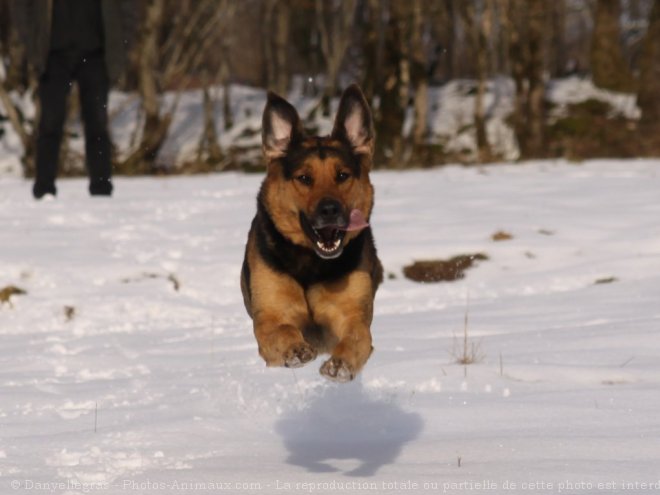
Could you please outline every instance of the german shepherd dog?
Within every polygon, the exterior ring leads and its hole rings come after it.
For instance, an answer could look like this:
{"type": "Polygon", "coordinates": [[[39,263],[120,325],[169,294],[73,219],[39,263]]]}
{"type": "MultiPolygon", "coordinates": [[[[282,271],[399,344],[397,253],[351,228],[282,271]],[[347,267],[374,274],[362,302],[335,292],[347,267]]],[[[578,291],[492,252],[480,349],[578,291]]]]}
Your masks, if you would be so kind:
{"type": "Polygon", "coordinates": [[[270,92],[263,116],[262,141],[268,171],[257,197],[257,212],[249,231],[241,277],[241,286],[246,309],[252,320],[259,351],[268,366],[300,367],[315,359],[319,353],[331,353],[319,372],[330,380],[341,382],[351,381],[365,364],[373,350],[370,330],[375,292],[382,279],[382,266],[377,256],[369,221],[374,202],[374,191],[369,179],[374,147],[374,131],[369,107],[359,87],[353,84],[343,93],[331,136],[306,136],[295,108],[284,99],[270,92]]]}

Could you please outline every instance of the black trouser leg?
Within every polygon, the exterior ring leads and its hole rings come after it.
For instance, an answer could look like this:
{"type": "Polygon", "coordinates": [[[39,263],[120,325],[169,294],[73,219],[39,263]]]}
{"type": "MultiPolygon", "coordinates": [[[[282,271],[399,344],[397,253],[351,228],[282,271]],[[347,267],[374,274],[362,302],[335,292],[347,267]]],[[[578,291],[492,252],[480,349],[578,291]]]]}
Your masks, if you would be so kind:
{"type": "MultiPolygon", "coordinates": [[[[112,172],[111,167],[111,146],[108,129],[108,114],[107,109],[109,82],[102,51],[97,51],[83,56],[76,69],[76,77],[79,87],[81,110],[85,136],[86,163],[90,179],[90,192],[94,193],[93,189],[95,184],[107,184],[100,187],[104,190],[108,189],[112,172]]],[[[98,193],[103,194],[103,190],[98,193]]]]}
{"type": "Polygon", "coordinates": [[[65,55],[60,52],[51,52],[48,57],[46,70],[39,80],[38,94],[41,107],[36,150],[36,177],[34,191],[35,197],[40,197],[47,193],[56,193],[54,184],[57,174],[60,148],[61,144],[66,113],[66,102],[71,86],[71,76],[65,55]]]}

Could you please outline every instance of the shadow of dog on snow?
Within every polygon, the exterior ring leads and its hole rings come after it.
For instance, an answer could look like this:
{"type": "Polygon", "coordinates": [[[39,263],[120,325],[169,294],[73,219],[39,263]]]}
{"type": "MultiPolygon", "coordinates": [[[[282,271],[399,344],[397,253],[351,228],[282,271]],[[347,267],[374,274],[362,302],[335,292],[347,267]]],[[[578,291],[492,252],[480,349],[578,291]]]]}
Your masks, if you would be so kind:
{"type": "Polygon", "coordinates": [[[423,427],[423,421],[418,414],[404,411],[396,403],[371,399],[358,381],[341,388],[334,386],[326,387],[320,395],[311,401],[311,405],[304,410],[292,412],[278,421],[276,428],[289,452],[287,463],[303,467],[310,472],[337,472],[341,470],[332,464],[333,460],[355,460],[359,462],[358,466],[344,474],[348,476],[364,477],[373,476],[381,467],[395,462],[405,445],[418,437],[423,427]]]}

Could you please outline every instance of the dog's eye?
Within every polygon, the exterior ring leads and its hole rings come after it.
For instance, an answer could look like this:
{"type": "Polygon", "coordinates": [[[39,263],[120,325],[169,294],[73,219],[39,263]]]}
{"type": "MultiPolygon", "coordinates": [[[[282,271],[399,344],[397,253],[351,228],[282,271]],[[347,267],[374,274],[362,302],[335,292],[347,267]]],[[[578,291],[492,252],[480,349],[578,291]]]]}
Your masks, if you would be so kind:
{"type": "Polygon", "coordinates": [[[303,174],[302,175],[296,176],[296,180],[297,180],[301,183],[307,186],[311,186],[313,181],[311,176],[303,174]]]}
{"type": "Polygon", "coordinates": [[[336,180],[338,183],[342,183],[349,179],[350,178],[350,174],[346,172],[339,172],[337,175],[336,180]]]}

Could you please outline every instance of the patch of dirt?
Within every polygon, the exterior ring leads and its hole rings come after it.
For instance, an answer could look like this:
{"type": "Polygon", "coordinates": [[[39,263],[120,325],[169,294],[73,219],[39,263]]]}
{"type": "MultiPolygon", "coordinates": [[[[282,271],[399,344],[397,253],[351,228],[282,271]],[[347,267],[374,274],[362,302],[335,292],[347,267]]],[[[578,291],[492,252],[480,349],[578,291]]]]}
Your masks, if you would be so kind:
{"type": "Polygon", "coordinates": [[[10,285],[0,289],[0,305],[6,304],[13,308],[11,301],[11,297],[15,295],[24,295],[28,293],[26,291],[18,287],[10,285]]]}
{"type": "Polygon", "coordinates": [[[489,259],[487,255],[480,253],[466,255],[458,255],[446,260],[428,260],[416,261],[412,264],[404,267],[403,272],[405,277],[411,280],[422,283],[459,280],[464,277],[464,271],[473,266],[476,261],[481,261],[489,259]]]}
{"type": "Polygon", "coordinates": [[[494,241],[504,241],[513,239],[513,235],[505,231],[500,230],[491,235],[491,239],[494,241]]]}
{"type": "Polygon", "coordinates": [[[63,308],[65,319],[68,322],[73,320],[76,314],[76,308],[72,306],[67,305],[63,308]]]}

